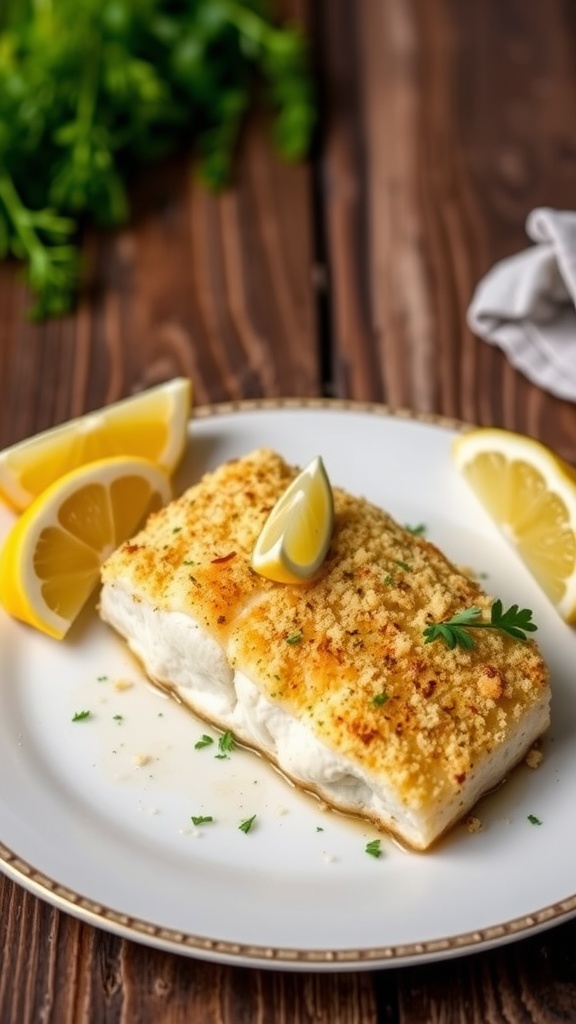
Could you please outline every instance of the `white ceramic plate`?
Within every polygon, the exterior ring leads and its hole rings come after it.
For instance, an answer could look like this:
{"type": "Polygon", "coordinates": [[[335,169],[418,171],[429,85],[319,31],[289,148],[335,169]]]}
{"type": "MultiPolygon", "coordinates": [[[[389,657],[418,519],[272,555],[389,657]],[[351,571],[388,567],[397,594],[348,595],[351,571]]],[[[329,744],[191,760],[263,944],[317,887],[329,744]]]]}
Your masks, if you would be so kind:
{"type": "MultiPolygon", "coordinates": [[[[314,401],[310,403],[245,403],[236,408],[221,406],[194,416],[181,486],[227,458],[266,444],[300,465],[321,452],[332,481],[385,506],[401,523],[426,525],[427,535],[457,561],[487,574],[485,588],[505,601],[533,608],[538,638],[553,673],[553,725],[544,743],[544,763],[535,771],[522,766],[499,792],[484,800],[477,811],[484,829],[474,834],[459,826],[429,855],[405,853],[384,839],[378,860],[364,851],[375,830],[326,811],[313,799],[298,794],[253,754],[236,749],[228,759],[217,759],[217,743],[196,751],[195,742],[208,730],[181,707],[151,689],[121,645],[88,608],[66,643],[53,642],[0,614],[0,866],[11,878],[63,909],[112,932],[168,950],[236,964],[311,970],[396,966],[480,950],[547,927],[576,913],[576,814],[573,807],[576,772],[576,634],[562,623],[451,466],[450,447],[454,431],[448,424],[389,414],[382,408],[314,401]],[[211,814],[214,822],[194,827],[191,817],[211,814]],[[246,834],[238,826],[256,813],[254,827],[246,834]],[[75,713],[89,710],[89,718],[72,722],[75,713]]],[[[12,520],[5,510],[0,515],[2,534],[12,520]]]]}

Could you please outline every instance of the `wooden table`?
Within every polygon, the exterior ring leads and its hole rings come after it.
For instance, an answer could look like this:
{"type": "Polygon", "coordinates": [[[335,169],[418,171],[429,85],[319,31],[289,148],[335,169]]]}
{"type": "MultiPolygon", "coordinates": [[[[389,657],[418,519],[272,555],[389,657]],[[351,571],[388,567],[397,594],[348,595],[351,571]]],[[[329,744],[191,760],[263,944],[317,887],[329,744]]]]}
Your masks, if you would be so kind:
{"type": "MultiPolygon", "coordinates": [[[[243,139],[234,188],[215,198],[196,185],[185,161],[145,173],[134,189],[134,222],[115,235],[93,235],[86,239],[87,283],[75,316],[38,326],[25,320],[26,296],[14,267],[0,269],[0,444],[6,444],[178,373],[194,378],[196,404],[265,396],[341,396],[513,428],[543,439],[576,464],[576,407],[540,391],[512,369],[499,351],[472,337],[464,318],[475,284],[496,260],[525,247],[524,219],[533,206],[574,207],[576,176],[576,9],[566,0],[287,0],[282,9],[300,19],[311,35],[322,112],[313,155],[308,164],[287,167],[273,155],[264,117],[254,116],[243,139]]],[[[295,974],[230,967],[160,952],[89,927],[3,879],[0,883],[0,1023],[249,1024],[320,1024],[483,1024],[576,1021],[576,920],[499,949],[441,963],[363,973],[295,974]]]]}

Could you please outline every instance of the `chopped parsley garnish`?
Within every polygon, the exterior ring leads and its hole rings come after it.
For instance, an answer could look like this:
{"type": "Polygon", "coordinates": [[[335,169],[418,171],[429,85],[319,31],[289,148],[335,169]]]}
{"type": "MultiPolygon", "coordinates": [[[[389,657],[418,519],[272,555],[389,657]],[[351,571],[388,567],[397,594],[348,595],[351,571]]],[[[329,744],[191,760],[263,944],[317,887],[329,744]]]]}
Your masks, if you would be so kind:
{"type": "Polygon", "coordinates": [[[97,681],[106,681],[108,678],[108,676],[106,675],[101,675],[97,677],[97,681]]]}
{"type": "Polygon", "coordinates": [[[123,715],[121,714],[115,714],[112,719],[119,723],[123,721],[123,715]]]}
{"type": "Polygon", "coordinates": [[[423,632],[426,644],[441,638],[449,648],[453,649],[458,646],[467,649],[474,648],[474,640],[468,631],[473,628],[495,629],[524,642],[527,638],[526,633],[537,630],[537,626],[532,621],[532,611],[528,609],[521,609],[515,604],[504,612],[502,601],[498,599],[492,603],[490,622],[478,621],[483,609],[473,606],[456,614],[450,619],[443,622],[429,625],[423,632]]]}
{"type": "Polygon", "coordinates": [[[204,733],[201,738],[195,743],[194,749],[199,750],[204,748],[214,743],[214,739],[210,736],[204,733]]]}
{"type": "Polygon", "coordinates": [[[427,528],[425,524],[421,523],[413,526],[405,523],[405,530],[415,536],[421,536],[425,533],[427,528]]]}
{"type": "Polygon", "coordinates": [[[244,832],[245,834],[249,833],[252,828],[256,818],[256,813],[249,818],[242,821],[238,827],[240,831],[244,832]]]}
{"type": "Polygon", "coordinates": [[[391,574],[387,574],[383,579],[383,583],[388,586],[394,583],[394,578],[391,574]]]}
{"type": "Polygon", "coordinates": [[[302,632],[296,632],[287,637],[286,638],[286,642],[290,645],[294,645],[300,642],[303,638],[302,632]]]}
{"type": "Polygon", "coordinates": [[[323,832],[324,830],[324,828],[320,826],[316,826],[316,832],[323,832]]]}
{"type": "Polygon", "coordinates": [[[127,193],[136,167],[142,168],[186,147],[197,156],[198,176],[212,194],[230,184],[247,111],[254,107],[254,80],[260,81],[270,101],[276,152],[287,161],[299,161],[307,154],[317,118],[317,103],[304,32],[294,25],[278,23],[271,5],[251,0],[215,3],[205,0],[110,0],[104,3],[73,0],[4,0],[0,3],[2,164],[0,182],[0,255],[3,260],[9,252],[22,261],[35,301],[31,314],[36,319],[66,314],[73,308],[82,268],[77,236],[87,222],[116,227],[126,221],[131,207],[127,193]]]}
{"type": "Polygon", "coordinates": [[[75,713],[72,718],[72,722],[87,720],[91,715],[91,710],[83,710],[75,713]]]}
{"type": "Polygon", "coordinates": [[[527,817],[528,821],[533,825],[537,825],[538,826],[542,824],[542,822],[538,817],[533,814],[529,814],[527,817]]]}
{"type": "Polygon", "coordinates": [[[385,704],[389,700],[389,696],[385,691],[375,695],[372,699],[372,703],[377,706],[381,706],[385,704]]]}
{"type": "Polygon", "coordinates": [[[394,560],[394,562],[397,566],[405,571],[412,571],[412,568],[410,564],[404,561],[400,560],[394,560]]]}
{"type": "Polygon", "coordinates": [[[218,745],[220,750],[224,752],[229,752],[233,750],[236,745],[234,737],[231,731],[226,731],[220,736],[218,745]]]}
{"type": "Polygon", "coordinates": [[[219,759],[223,759],[227,758],[228,754],[236,748],[236,742],[232,732],[226,730],[219,738],[218,742],[219,754],[215,755],[219,759]]]}
{"type": "Polygon", "coordinates": [[[213,816],[209,815],[197,815],[199,816],[192,815],[191,820],[195,826],[213,822],[214,820],[213,816]]]}
{"type": "Polygon", "coordinates": [[[373,857],[378,858],[382,855],[381,844],[381,839],[375,839],[370,841],[366,844],[365,851],[368,854],[373,857]]]}

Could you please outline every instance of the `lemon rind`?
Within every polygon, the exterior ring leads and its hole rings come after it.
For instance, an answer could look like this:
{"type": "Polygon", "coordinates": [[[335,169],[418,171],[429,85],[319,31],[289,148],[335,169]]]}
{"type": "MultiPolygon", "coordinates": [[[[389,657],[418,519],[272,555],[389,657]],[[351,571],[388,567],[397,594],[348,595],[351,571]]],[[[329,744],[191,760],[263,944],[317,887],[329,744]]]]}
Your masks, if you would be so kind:
{"type": "Polygon", "coordinates": [[[334,526],[334,511],[332,487],[321,456],[315,456],[294,479],[280,496],[270,513],[257,539],[252,552],[250,563],[253,570],[260,575],[275,582],[287,584],[296,584],[308,582],[320,568],[326,557],[329,548],[334,526]],[[322,543],[313,559],[309,562],[297,562],[288,555],[286,540],[287,528],[273,545],[262,553],[263,541],[272,522],[284,513],[291,504],[295,509],[299,494],[305,495],[315,478],[320,479],[326,502],[328,515],[322,543]]]}
{"type": "MultiPolygon", "coordinates": [[[[42,592],[43,583],[34,571],[30,554],[35,550],[43,530],[57,523],[57,509],[78,489],[93,481],[108,487],[121,476],[135,473],[146,478],[152,493],[158,493],[163,503],[167,503],[172,496],[168,475],[162,468],[142,457],[111,456],[72,470],[52,483],[35,499],[15,522],[0,552],[0,602],[11,615],[57,639],[63,639],[77,616],[69,620],[59,615],[45,601],[42,592]]],[[[101,562],[110,551],[97,552],[101,562]]],[[[79,614],[85,602],[76,609],[79,614]]],[[[98,576],[96,572],[94,584],[98,584],[98,576]]]]}
{"type": "MultiPolygon", "coordinates": [[[[500,428],[481,428],[463,432],[454,439],[452,452],[455,466],[467,481],[466,468],[477,456],[494,452],[501,455],[510,462],[519,461],[529,464],[542,475],[551,493],[557,494],[566,506],[571,522],[576,524],[576,470],[542,443],[530,437],[500,428]]],[[[567,589],[559,600],[551,602],[562,619],[568,624],[576,623],[576,568],[570,576],[560,577],[567,589]]],[[[523,557],[516,543],[501,526],[496,518],[492,516],[474,487],[469,484],[478,501],[488,513],[509,545],[517,554],[544,593],[544,588],[523,557]]]]}
{"type": "MultiPolygon", "coordinates": [[[[156,396],[165,398],[167,405],[166,419],[170,424],[166,445],[154,461],[164,471],[171,474],[176,468],[183,455],[187,439],[187,425],[191,414],[193,394],[192,383],[188,378],[179,377],[125,398],[95,411],[87,413],[25,439],[0,452],[0,498],[17,511],[23,511],[39,495],[24,488],[20,482],[20,472],[16,467],[12,469],[10,463],[18,460],[18,455],[36,448],[41,460],[43,448],[49,454],[55,439],[68,433],[72,436],[75,431],[81,432],[92,419],[92,424],[89,433],[95,436],[98,432],[98,423],[104,424],[117,416],[123,418],[130,408],[146,401],[152,402],[156,396]]],[[[91,459],[75,467],[79,468],[96,460],[91,459]]],[[[128,452],[123,454],[127,457],[135,457],[128,452]]]]}

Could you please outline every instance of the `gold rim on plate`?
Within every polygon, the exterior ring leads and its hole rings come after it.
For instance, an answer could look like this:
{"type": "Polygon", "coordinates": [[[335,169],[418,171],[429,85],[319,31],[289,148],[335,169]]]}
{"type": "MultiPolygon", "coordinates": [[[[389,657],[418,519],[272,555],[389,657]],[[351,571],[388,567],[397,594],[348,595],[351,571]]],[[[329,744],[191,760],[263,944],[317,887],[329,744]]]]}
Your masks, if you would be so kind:
{"type": "MultiPolygon", "coordinates": [[[[248,966],[293,969],[331,969],[346,970],[396,967],[477,952],[525,937],[566,921],[576,915],[576,894],[528,914],[481,929],[426,941],[362,949],[305,949],[255,945],[211,939],[187,932],[170,929],[118,911],[70,889],[44,874],[0,842],[0,867],[7,876],[39,898],[93,926],[103,928],[121,937],[167,951],[217,961],[248,966]]],[[[420,413],[404,408],[394,408],[383,404],[342,399],[318,398],[281,398],[239,400],[201,406],[193,410],[193,419],[215,417],[239,412],[310,409],[362,412],[431,424],[453,430],[461,430],[470,425],[460,420],[434,414],[420,413]]]]}

